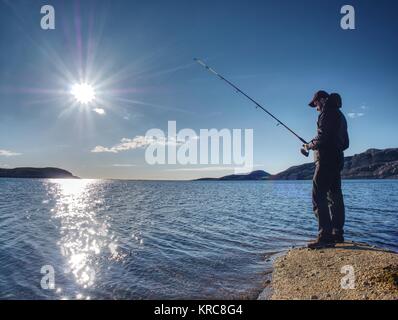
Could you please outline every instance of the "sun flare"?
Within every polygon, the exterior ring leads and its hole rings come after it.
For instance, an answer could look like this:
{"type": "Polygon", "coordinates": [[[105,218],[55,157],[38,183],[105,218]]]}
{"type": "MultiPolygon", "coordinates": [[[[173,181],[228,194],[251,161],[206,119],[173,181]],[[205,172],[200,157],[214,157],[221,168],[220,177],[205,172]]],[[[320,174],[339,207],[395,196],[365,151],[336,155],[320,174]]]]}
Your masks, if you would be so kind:
{"type": "Polygon", "coordinates": [[[89,103],[93,101],[95,97],[95,92],[94,87],[86,83],[81,83],[79,84],[75,84],[72,86],[71,93],[79,103],[85,104],[89,103]]]}

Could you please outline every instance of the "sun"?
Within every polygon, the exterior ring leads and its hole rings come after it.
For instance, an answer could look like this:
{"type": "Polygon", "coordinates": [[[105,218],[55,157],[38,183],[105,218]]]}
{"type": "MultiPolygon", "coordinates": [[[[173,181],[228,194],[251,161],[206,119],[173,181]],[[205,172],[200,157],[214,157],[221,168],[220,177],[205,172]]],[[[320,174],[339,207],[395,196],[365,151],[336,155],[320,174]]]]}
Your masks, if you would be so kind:
{"type": "Polygon", "coordinates": [[[94,87],[86,83],[81,83],[79,84],[75,84],[72,86],[71,93],[79,103],[86,104],[87,104],[93,101],[95,97],[95,92],[94,87]]]}

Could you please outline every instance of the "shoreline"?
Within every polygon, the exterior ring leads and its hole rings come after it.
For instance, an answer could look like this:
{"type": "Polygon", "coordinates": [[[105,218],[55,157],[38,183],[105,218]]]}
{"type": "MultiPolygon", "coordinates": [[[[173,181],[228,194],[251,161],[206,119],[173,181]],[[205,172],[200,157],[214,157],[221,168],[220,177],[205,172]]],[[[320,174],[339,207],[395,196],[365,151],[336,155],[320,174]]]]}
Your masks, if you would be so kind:
{"type": "Polygon", "coordinates": [[[387,249],[379,248],[365,243],[347,242],[336,247],[316,250],[311,250],[305,247],[298,247],[276,254],[273,258],[273,269],[270,282],[266,281],[265,287],[258,297],[257,300],[398,300],[398,253],[387,249]]]}
{"type": "MultiPolygon", "coordinates": [[[[134,182],[185,182],[206,183],[210,182],[225,183],[237,183],[241,182],[252,183],[267,183],[290,182],[311,182],[313,179],[282,179],[274,180],[270,179],[260,180],[220,180],[216,179],[206,180],[179,179],[175,180],[169,179],[133,179],[111,178],[87,178],[83,177],[65,178],[56,178],[16,177],[6,177],[0,176],[0,182],[2,179],[7,180],[11,179],[16,180],[78,180],[92,180],[111,181],[134,182]]],[[[342,181],[352,182],[356,181],[389,182],[397,182],[398,180],[397,178],[342,178],[342,181]]]]}

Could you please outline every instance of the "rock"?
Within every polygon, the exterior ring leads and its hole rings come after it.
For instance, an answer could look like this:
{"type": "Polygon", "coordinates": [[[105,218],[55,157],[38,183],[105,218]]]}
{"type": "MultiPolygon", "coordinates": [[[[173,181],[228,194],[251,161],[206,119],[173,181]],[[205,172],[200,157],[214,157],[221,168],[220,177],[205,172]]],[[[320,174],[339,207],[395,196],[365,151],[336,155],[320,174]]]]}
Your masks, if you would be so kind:
{"type": "Polygon", "coordinates": [[[393,283],[396,279],[398,262],[398,254],[378,248],[372,249],[367,244],[347,243],[327,250],[322,254],[316,250],[302,250],[296,249],[290,250],[284,257],[276,258],[272,278],[272,284],[273,292],[270,298],[274,300],[289,300],[322,299],[353,300],[375,299],[398,300],[398,287],[393,283]],[[341,281],[344,276],[340,271],[343,265],[350,265],[354,266],[355,278],[359,282],[352,288],[341,288],[341,281]],[[376,276],[374,281],[369,280],[376,276]]]}

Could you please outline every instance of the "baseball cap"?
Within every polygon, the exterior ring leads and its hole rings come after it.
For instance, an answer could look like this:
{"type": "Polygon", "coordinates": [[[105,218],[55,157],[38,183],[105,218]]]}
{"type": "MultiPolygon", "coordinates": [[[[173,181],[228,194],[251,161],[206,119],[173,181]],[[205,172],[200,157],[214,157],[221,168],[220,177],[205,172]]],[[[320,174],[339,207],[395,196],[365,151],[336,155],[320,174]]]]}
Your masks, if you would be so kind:
{"type": "Polygon", "coordinates": [[[328,98],[329,96],[329,95],[326,91],[320,90],[316,92],[312,100],[309,104],[309,106],[313,108],[316,107],[315,102],[318,101],[323,98],[328,98]]]}

